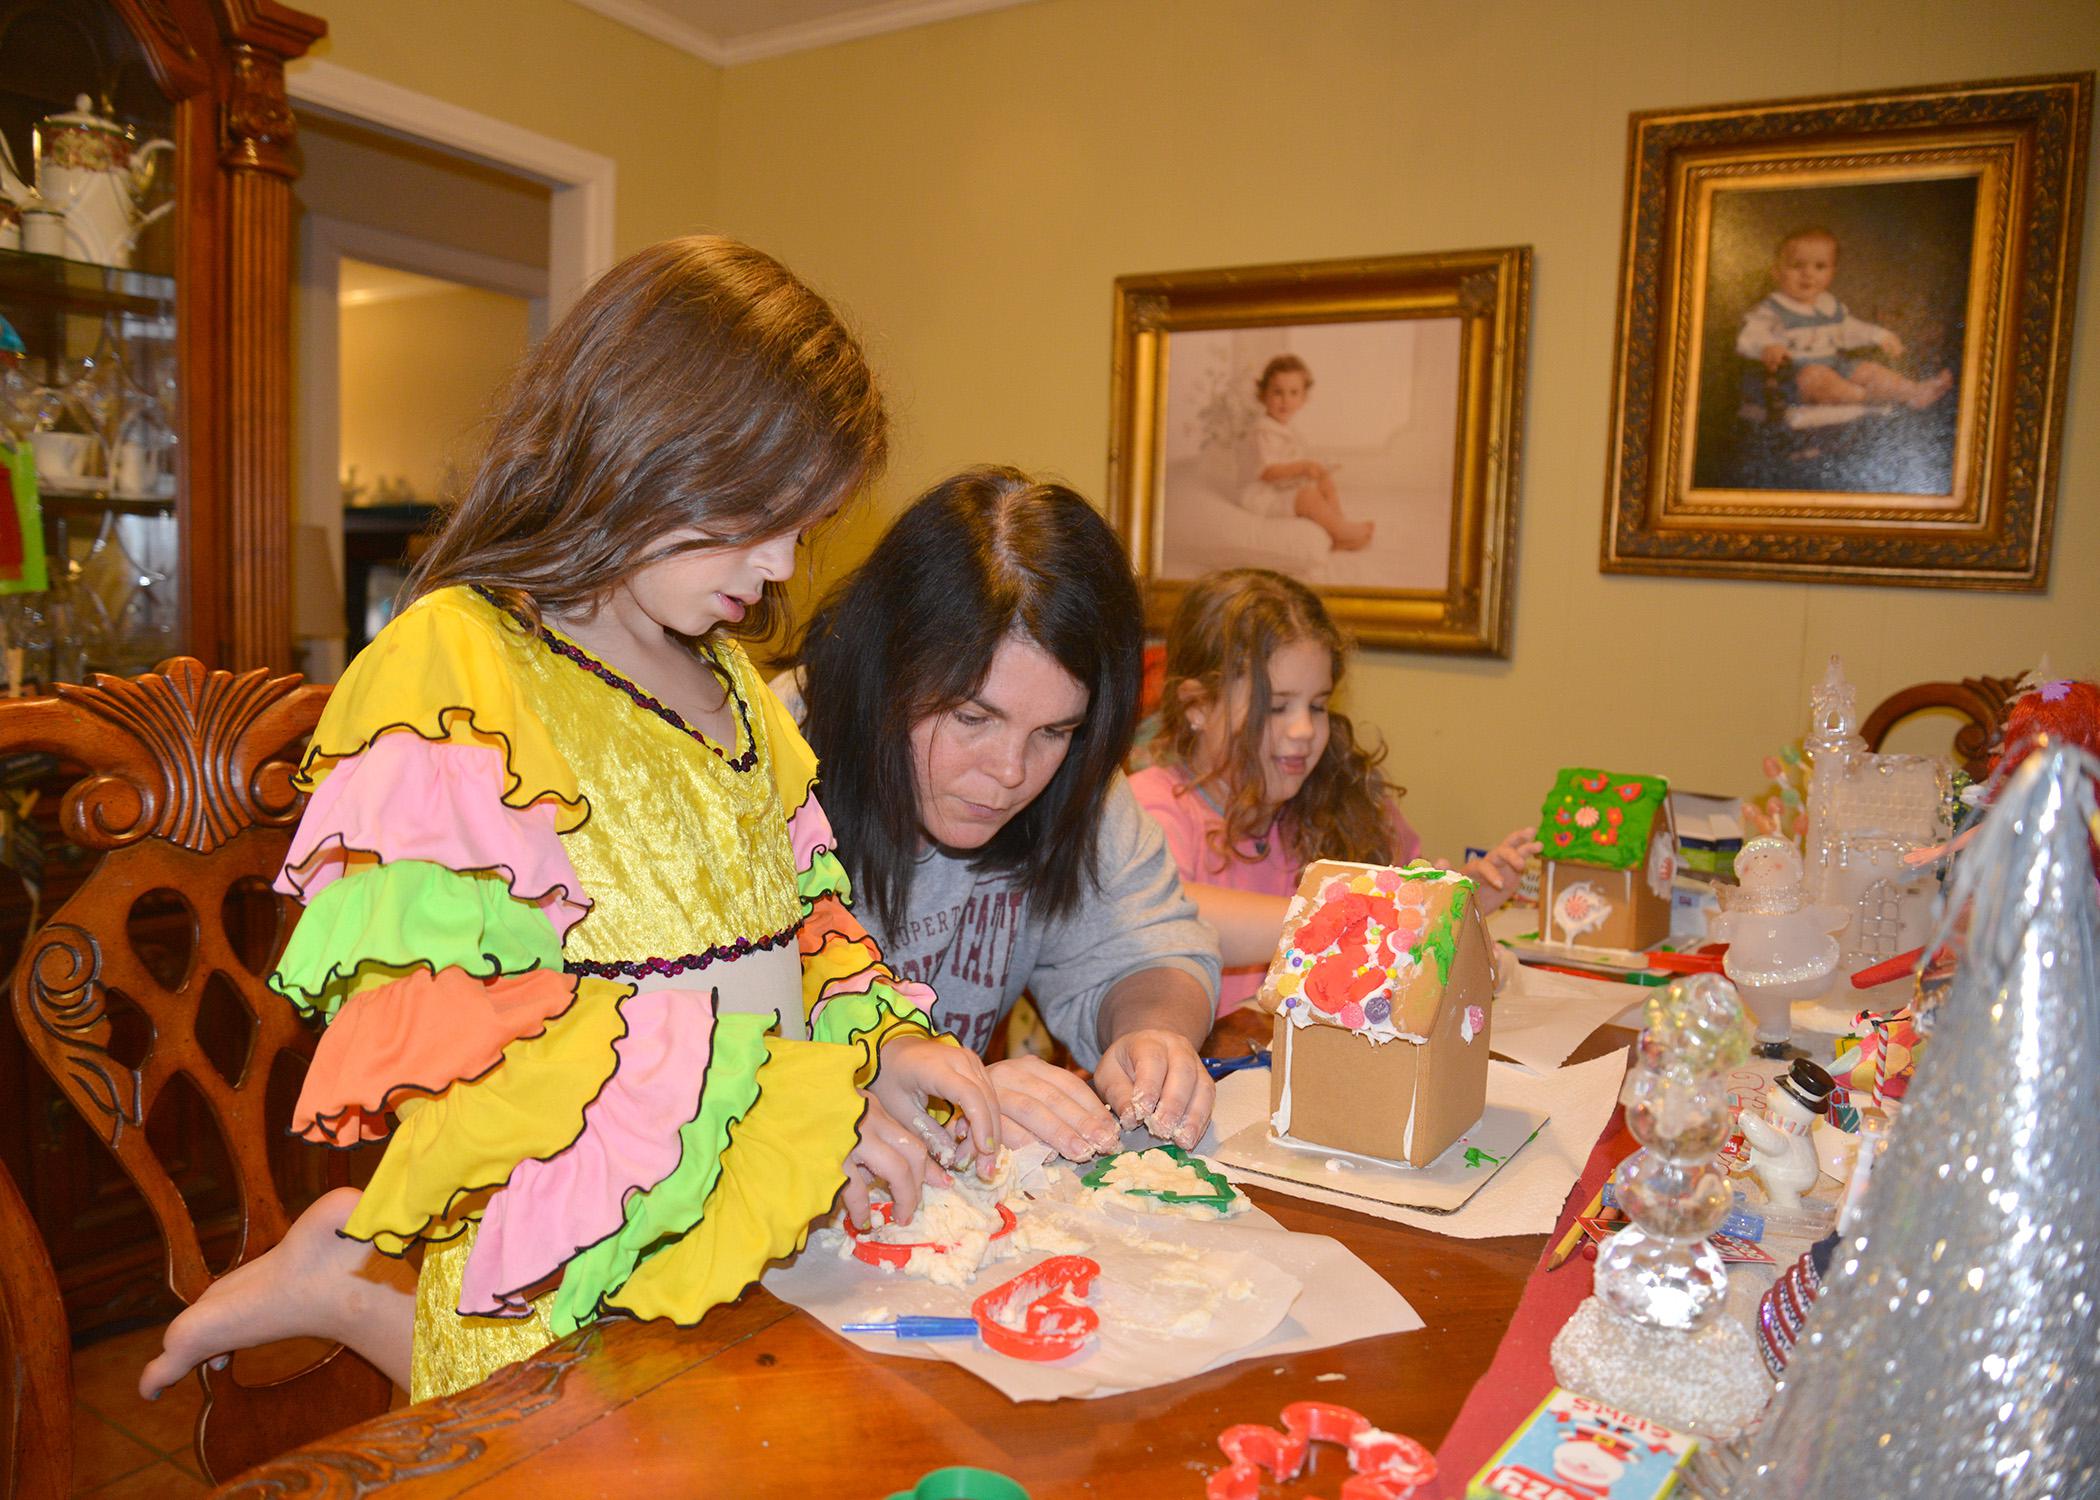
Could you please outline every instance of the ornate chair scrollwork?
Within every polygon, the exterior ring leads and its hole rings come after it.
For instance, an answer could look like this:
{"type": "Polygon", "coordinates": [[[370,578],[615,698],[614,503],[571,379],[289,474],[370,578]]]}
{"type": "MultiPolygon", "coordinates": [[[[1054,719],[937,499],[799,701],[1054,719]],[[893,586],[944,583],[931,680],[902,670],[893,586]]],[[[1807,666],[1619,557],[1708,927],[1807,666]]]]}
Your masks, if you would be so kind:
{"type": "Polygon", "coordinates": [[[1985,676],[1952,682],[1919,683],[1892,694],[1868,715],[1860,731],[1869,751],[1879,752],[1895,724],[1919,712],[1948,710],[1969,720],[1953,734],[1953,756],[1973,780],[1982,781],[1988,772],[1992,750],[2008,706],[2018,690],[2018,679],[1985,676]]]}
{"type": "MultiPolygon", "coordinates": [[[[195,1215],[149,1127],[164,1093],[187,1095],[183,1107],[209,1114],[238,1206],[238,1225],[221,1273],[278,1243],[291,1218],[269,1154],[288,1121],[265,1119],[272,1077],[301,1069],[315,1038],[265,983],[297,908],[269,892],[303,801],[293,786],[294,757],[316,723],[329,689],[260,669],[235,675],[178,657],[133,680],[99,675],[92,686],[59,685],[52,697],[0,704],[0,751],[44,751],[87,773],[64,794],[59,820],[67,838],[101,857],[75,893],[29,936],[10,984],[13,1011],[29,1049],[145,1197],[164,1239],[168,1285],[187,1304],[215,1279],[195,1215]],[[140,951],[132,922],[146,908],[176,935],[175,954],[140,951]]],[[[392,1389],[384,1375],[338,1347],[307,1368],[269,1385],[243,1385],[228,1371],[206,1371],[196,1447],[205,1475],[219,1482],[279,1452],[386,1409],[392,1389]]]]}

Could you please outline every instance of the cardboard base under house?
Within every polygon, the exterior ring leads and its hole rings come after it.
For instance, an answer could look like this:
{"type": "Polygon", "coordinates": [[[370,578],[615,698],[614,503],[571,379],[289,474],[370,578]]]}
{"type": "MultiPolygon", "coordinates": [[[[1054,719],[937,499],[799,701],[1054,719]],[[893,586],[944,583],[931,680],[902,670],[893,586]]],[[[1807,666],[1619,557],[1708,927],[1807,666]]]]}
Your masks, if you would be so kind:
{"type": "Polygon", "coordinates": [[[1541,1109],[1494,1103],[1437,1158],[1420,1169],[1402,1163],[1283,1141],[1274,1135],[1267,1119],[1244,1128],[1221,1143],[1214,1153],[1217,1160],[1239,1171],[1286,1183],[1298,1183],[1336,1193],[1434,1213],[1450,1213],[1460,1208],[1539,1132],[1550,1117],[1541,1109]]]}

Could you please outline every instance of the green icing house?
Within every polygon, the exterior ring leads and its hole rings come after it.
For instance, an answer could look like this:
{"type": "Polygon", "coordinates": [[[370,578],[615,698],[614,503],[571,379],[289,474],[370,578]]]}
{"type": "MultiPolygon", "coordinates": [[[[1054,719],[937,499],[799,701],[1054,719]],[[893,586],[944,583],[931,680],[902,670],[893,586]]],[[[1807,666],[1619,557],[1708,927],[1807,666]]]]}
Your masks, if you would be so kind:
{"type": "Polygon", "coordinates": [[[1570,767],[1559,772],[1538,818],[1544,865],[1540,896],[1540,938],[1546,942],[1644,951],[1667,937],[1670,929],[1671,891],[1676,869],[1676,838],[1667,781],[1659,776],[1570,767]]]}

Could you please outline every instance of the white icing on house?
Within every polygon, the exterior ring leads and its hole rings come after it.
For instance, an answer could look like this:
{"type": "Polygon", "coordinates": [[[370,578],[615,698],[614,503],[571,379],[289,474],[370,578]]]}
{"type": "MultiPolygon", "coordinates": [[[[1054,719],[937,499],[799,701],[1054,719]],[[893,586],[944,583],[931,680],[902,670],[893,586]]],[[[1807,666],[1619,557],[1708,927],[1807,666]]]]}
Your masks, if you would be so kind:
{"type": "Polygon", "coordinates": [[[1602,926],[1610,917],[1612,905],[1601,889],[1591,881],[1576,881],[1562,888],[1554,903],[1552,917],[1560,933],[1560,941],[1571,942],[1583,934],[1602,926]]]}
{"type": "Polygon", "coordinates": [[[1419,865],[1406,871],[1367,867],[1354,868],[1327,879],[1313,902],[1297,896],[1292,902],[1284,941],[1265,987],[1293,1028],[1314,1024],[1337,1025],[1379,1045],[1401,1039],[1419,1045],[1427,1037],[1407,1029],[1394,1007],[1425,967],[1438,964],[1431,945],[1435,926],[1447,922],[1455,929],[1474,884],[1459,873],[1419,865]],[[1448,902],[1437,899],[1437,887],[1453,887],[1448,902]]]}

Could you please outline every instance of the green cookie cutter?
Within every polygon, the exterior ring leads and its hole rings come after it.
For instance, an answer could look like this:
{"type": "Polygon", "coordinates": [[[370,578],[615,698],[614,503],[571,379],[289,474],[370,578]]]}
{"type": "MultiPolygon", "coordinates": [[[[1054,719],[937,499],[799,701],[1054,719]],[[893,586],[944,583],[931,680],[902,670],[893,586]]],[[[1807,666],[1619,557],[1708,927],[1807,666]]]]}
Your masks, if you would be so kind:
{"type": "Polygon", "coordinates": [[[1104,1179],[1117,1157],[1110,1156],[1096,1163],[1082,1178],[1082,1183],[1090,1189],[1122,1191],[1134,1196],[1152,1197],[1171,1204],[1195,1204],[1209,1207],[1221,1213],[1227,1212],[1237,1192],[1223,1176],[1214,1171],[1201,1159],[1172,1144],[1164,1144],[1150,1149],[1163,1151],[1178,1164],[1194,1168],[1202,1179],[1211,1186],[1211,1192],[1198,1194],[1151,1189],[1122,1189],[1106,1183],[1104,1179]]]}
{"type": "Polygon", "coordinates": [[[893,1493],[887,1500],[1030,1500],[1027,1493],[1016,1481],[995,1472],[966,1466],[955,1466],[929,1472],[911,1489],[893,1493]]]}

